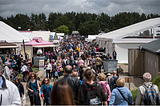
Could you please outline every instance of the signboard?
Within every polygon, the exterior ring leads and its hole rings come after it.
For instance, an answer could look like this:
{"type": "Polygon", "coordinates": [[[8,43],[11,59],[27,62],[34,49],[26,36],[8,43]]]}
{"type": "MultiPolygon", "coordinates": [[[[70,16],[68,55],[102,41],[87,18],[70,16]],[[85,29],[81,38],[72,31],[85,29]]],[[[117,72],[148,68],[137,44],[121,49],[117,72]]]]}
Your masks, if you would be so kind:
{"type": "Polygon", "coordinates": [[[44,60],[39,60],[39,71],[43,71],[44,69],[44,60]]]}

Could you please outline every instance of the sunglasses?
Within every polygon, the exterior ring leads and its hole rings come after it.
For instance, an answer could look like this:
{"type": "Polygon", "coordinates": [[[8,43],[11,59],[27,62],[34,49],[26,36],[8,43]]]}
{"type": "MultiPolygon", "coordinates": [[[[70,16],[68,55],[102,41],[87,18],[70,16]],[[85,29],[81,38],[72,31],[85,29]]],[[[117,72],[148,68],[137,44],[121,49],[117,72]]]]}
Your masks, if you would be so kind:
{"type": "Polygon", "coordinates": [[[33,77],[35,76],[30,76],[33,77]]]}
{"type": "Polygon", "coordinates": [[[49,80],[44,80],[47,81],[49,80]]]}

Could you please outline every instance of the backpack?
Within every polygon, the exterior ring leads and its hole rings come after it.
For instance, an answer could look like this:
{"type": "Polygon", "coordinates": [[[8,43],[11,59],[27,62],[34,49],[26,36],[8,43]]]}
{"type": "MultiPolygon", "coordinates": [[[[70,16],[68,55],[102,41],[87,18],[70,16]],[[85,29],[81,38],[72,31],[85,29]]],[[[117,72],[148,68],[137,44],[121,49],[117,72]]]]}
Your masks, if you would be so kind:
{"type": "Polygon", "coordinates": [[[153,87],[153,83],[152,86],[150,88],[144,84],[143,87],[145,88],[144,99],[145,100],[143,100],[145,105],[156,105],[157,104],[157,100],[156,91],[153,87]]]}
{"type": "Polygon", "coordinates": [[[109,92],[107,88],[107,84],[109,83],[105,82],[105,84],[99,84],[101,85],[104,92],[107,98],[108,101],[108,96],[109,92]]]}
{"type": "Polygon", "coordinates": [[[114,84],[113,88],[116,88],[117,87],[116,82],[119,77],[117,76],[118,77],[113,77],[114,79],[114,84]]]}
{"type": "Polygon", "coordinates": [[[81,98],[80,103],[84,105],[98,105],[102,104],[102,98],[100,92],[99,93],[100,89],[99,90],[100,86],[97,82],[96,84],[92,85],[91,85],[88,87],[87,87],[83,85],[81,86],[80,91],[82,95],[81,94],[81,98]]]}

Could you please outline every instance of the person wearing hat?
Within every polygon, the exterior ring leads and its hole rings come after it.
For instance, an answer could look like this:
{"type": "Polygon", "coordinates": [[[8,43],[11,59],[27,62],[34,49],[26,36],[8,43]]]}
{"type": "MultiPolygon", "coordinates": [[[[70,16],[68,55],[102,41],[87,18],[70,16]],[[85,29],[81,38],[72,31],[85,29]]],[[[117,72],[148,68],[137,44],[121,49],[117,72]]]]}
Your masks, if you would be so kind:
{"type": "Polygon", "coordinates": [[[107,77],[106,80],[108,83],[109,84],[111,77],[112,79],[112,75],[109,71],[109,73],[107,73],[107,77]]]}
{"type": "Polygon", "coordinates": [[[0,99],[1,97],[0,101],[0,105],[4,106],[5,104],[6,106],[9,105],[7,106],[12,105],[21,105],[21,101],[18,89],[15,84],[14,84],[10,81],[5,78],[3,74],[3,69],[0,65],[0,99]]]}

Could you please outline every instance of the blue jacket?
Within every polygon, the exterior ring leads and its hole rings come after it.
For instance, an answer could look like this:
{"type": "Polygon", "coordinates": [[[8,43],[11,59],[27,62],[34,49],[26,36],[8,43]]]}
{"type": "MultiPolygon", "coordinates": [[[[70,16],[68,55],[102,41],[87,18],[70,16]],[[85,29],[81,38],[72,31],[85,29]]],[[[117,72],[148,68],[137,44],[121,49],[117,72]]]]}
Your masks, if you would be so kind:
{"type": "Polygon", "coordinates": [[[41,88],[41,93],[42,97],[46,98],[50,98],[50,92],[51,92],[53,88],[52,84],[49,85],[51,86],[43,84],[41,88]]]}
{"type": "Polygon", "coordinates": [[[125,98],[123,98],[118,90],[119,89],[122,93],[124,97],[128,100],[129,100],[130,103],[133,104],[133,98],[131,93],[129,89],[125,87],[115,87],[117,88],[113,89],[113,91],[112,91],[110,100],[109,104],[110,106],[113,105],[128,105],[128,102],[123,99],[125,98]]]}

